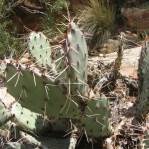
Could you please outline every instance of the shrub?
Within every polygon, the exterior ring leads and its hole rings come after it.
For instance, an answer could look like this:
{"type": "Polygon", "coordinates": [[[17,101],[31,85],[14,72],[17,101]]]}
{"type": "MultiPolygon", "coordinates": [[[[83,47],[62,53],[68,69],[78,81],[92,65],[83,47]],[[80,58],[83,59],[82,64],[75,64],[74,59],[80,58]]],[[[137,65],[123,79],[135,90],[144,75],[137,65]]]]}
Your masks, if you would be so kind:
{"type": "Polygon", "coordinates": [[[111,8],[108,3],[102,0],[89,0],[89,1],[88,5],[84,6],[83,11],[81,11],[81,15],[79,17],[80,24],[85,32],[87,32],[91,34],[92,36],[91,40],[89,42],[91,48],[96,48],[106,40],[110,35],[110,34],[114,27],[115,17],[115,13],[112,6],[111,8]]]}
{"type": "Polygon", "coordinates": [[[7,1],[3,0],[0,0],[0,23],[1,21],[0,26],[0,58],[4,57],[4,55],[7,56],[5,55],[10,55],[10,53],[15,52],[15,54],[19,54],[21,53],[23,49],[20,47],[22,46],[21,43],[22,43],[20,39],[15,37],[18,35],[15,35],[14,30],[11,29],[14,27],[12,22],[9,18],[9,13],[7,12],[11,11],[11,8],[8,8],[7,1]]]}
{"type": "Polygon", "coordinates": [[[7,31],[7,27],[9,24],[9,22],[4,22],[0,24],[0,57],[3,57],[5,53],[6,56],[8,54],[9,56],[11,52],[15,52],[15,54],[20,54],[22,51],[23,50],[21,46],[21,40],[18,38],[14,37],[14,35],[13,35],[7,31]]]}

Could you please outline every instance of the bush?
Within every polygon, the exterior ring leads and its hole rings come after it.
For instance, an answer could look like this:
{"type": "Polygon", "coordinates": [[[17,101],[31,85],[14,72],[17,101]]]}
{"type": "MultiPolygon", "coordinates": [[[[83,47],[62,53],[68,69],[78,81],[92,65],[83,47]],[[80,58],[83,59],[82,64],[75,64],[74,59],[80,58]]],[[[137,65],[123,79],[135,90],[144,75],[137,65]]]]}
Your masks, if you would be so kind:
{"type": "Polygon", "coordinates": [[[0,23],[1,21],[0,26],[0,58],[1,58],[7,55],[7,56],[11,54],[9,53],[15,52],[15,54],[21,54],[22,50],[23,51],[22,47],[22,43],[20,39],[16,37],[18,35],[15,35],[13,29],[12,31],[13,25],[13,24],[11,20],[9,18],[9,13],[7,12],[11,11],[11,8],[8,8],[7,1],[3,0],[0,0],[0,23]]]}
{"type": "Polygon", "coordinates": [[[22,44],[20,43],[22,43],[20,39],[15,37],[13,36],[15,35],[13,35],[7,31],[7,27],[9,23],[8,22],[4,22],[0,24],[0,57],[3,57],[4,55],[7,56],[5,55],[10,55],[11,52],[15,52],[15,54],[20,54],[22,51],[23,50],[21,46],[22,44]]]}
{"type": "Polygon", "coordinates": [[[96,48],[100,46],[104,41],[108,39],[110,35],[114,28],[115,17],[115,13],[112,7],[110,7],[108,3],[102,0],[89,0],[89,1],[88,5],[84,6],[84,8],[82,8],[81,14],[79,17],[80,24],[85,32],[87,32],[91,34],[92,36],[91,40],[89,42],[91,48],[96,48]]]}

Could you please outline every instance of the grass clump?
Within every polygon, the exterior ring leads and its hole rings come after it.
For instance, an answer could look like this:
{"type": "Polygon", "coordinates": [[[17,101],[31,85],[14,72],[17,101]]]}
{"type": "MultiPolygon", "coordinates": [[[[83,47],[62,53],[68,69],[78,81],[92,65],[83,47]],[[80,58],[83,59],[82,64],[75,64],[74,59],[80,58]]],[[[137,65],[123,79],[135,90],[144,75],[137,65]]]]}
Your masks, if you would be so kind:
{"type": "Polygon", "coordinates": [[[82,9],[84,11],[81,11],[81,15],[79,15],[79,18],[80,24],[85,32],[91,34],[91,39],[89,40],[89,44],[91,48],[97,48],[108,39],[110,35],[114,28],[115,18],[115,12],[113,8],[108,3],[103,0],[89,0],[87,5],[82,9]]]}

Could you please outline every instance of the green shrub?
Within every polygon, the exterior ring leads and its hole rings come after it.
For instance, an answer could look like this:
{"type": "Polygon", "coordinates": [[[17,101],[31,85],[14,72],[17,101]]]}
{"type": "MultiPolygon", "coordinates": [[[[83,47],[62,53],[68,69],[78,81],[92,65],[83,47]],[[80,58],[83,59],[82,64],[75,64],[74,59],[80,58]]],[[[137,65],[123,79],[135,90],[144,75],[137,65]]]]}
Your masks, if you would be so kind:
{"type": "Polygon", "coordinates": [[[18,54],[22,52],[20,51],[24,50],[21,48],[21,41],[20,39],[15,37],[10,33],[7,31],[7,26],[9,23],[4,22],[0,24],[0,57],[3,57],[5,55],[10,55],[10,54],[12,51],[16,53],[14,54],[18,54]]]}
{"type": "Polygon", "coordinates": [[[21,49],[22,44],[20,43],[22,43],[20,39],[16,37],[18,35],[14,35],[12,28],[14,27],[14,26],[11,19],[9,17],[9,12],[11,11],[11,7],[9,6],[11,6],[10,2],[13,3],[15,2],[12,1],[0,0],[0,58],[2,58],[7,55],[7,56],[11,54],[12,52],[16,54],[20,54],[23,49],[22,47],[21,49]]]}
{"type": "Polygon", "coordinates": [[[109,38],[111,32],[114,28],[115,17],[115,13],[112,7],[110,7],[108,3],[102,0],[89,0],[89,1],[88,5],[84,6],[84,8],[82,8],[81,14],[79,17],[80,24],[84,30],[86,32],[90,33],[92,36],[91,40],[89,41],[91,49],[92,48],[96,48],[100,45],[108,38],[109,38]]]}

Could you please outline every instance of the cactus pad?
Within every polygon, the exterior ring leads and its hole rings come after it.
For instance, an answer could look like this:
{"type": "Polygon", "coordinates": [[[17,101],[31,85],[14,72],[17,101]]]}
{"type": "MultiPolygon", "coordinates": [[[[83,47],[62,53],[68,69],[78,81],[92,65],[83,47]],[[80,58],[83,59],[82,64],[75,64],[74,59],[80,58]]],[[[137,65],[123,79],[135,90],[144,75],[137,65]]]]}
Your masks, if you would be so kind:
{"type": "Polygon", "coordinates": [[[87,74],[87,70],[88,52],[87,45],[83,34],[75,23],[71,22],[69,26],[68,32],[67,34],[66,45],[66,49],[67,55],[66,53],[67,61],[69,68],[67,72],[68,73],[67,76],[68,76],[67,80],[69,80],[69,78],[72,85],[73,83],[71,90],[75,92],[76,92],[76,88],[81,94],[85,95],[86,91],[87,74]]]}
{"type": "Polygon", "coordinates": [[[95,100],[90,100],[87,105],[86,111],[85,112],[84,129],[85,129],[88,136],[94,136],[95,138],[101,136],[108,136],[110,133],[109,129],[110,130],[109,126],[110,128],[109,121],[110,113],[108,107],[108,100],[106,98],[103,98],[95,100]]]}
{"type": "Polygon", "coordinates": [[[29,37],[28,42],[29,50],[31,54],[35,59],[37,64],[44,67],[51,66],[51,48],[48,40],[46,36],[41,32],[31,32],[29,37]]]}
{"type": "Polygon", "coordinates": [[[38,133],[42,131],[46,124],[46,119],[44,122],[44,118],[39,114],[33,112],[27,109],[22,107],[19,103],[16,102],[16,103],[12,105],[11,112],[14,116],[14,120],[19,127],[24,129],[30,131],[38,133]]]}

